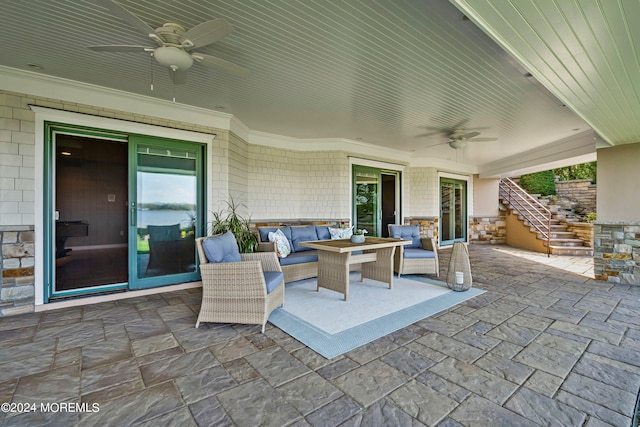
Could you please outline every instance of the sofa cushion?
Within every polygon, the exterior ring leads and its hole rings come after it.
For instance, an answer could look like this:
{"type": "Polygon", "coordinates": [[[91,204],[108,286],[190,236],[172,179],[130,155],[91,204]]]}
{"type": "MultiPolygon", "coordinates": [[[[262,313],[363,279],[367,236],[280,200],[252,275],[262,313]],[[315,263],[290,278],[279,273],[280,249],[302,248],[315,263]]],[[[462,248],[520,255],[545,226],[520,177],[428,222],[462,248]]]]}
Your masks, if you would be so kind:
{"type": "Polygon", "coordinates": [[[413,242],[410,244],[405,246],[405,248],[422,248],[420,237],[419,225],[412,226],[406,225],[389,225],[390,233],[390,237],[395,238],[399,238],[405,240],[410,240],[413,242]]]}
{"type": "Polygon", "coordinates": [[[404,248],[404,258],[411,259],[422,259],[435,258],[435,254],[433,251],[417,248],[404,248]]]}
{"type": "Polygon", "coordinates": [[[271,293],[275,289],[283,282],[284,278],[284,274],[281,272],[272,272],[268,271],[263,273],[265,280],[267,293],[271,293]]]}
{"type": "Polygon", "coordinates": [[[292,253],[292,254],[285,258],[281,258],[279,261],[282,266],[291,265],[310,262],[318,262],[318,257],[317,250],[311,250],[309,251],[305,251],[292,253]]]}
{"type": "Polygon", "coordinates": [[[282,227],[258,227],[258,231],[260,235],[260,242],[269,242],[268,236],[270,232],[275,232],[279,229],[281,230],[288,240],[292,252],[295,251],[293,245],[291,233],[291,227],[287,226],[282,227]]]}
{"type": "Polygon", "coordinates": [[[204,239],[202,243],[205,255],[210,263],[229,262],[240,262],[241,258],[235,237],[229,230],[227,233],[217,236],[204,239]]]}
{"type": "Polygon", "coordinates": [[[329,230],[329,227],[325,226],[316,226],[316,231],[318,239],[319,240],[329,240],[331,237],[329,230]]]}
{"type": "Polygon", "coordinates": [[[291,227],[291,235],[293,244],[293,248],[295,252],[314,250],[300,245],[301,242],[310,241],[317,241],[318,239],[315,226],[311,225],[312,226],[300,227],[291,227]]]}
{"type": "Polygon", "coordinates": [[[270,232],[268,236],[269,241],[275,243],[276,251],[279,258],[284,258],[291,253],[291,248],[288,240],[284,234],[279,228],[274,232],[270,232]]]}

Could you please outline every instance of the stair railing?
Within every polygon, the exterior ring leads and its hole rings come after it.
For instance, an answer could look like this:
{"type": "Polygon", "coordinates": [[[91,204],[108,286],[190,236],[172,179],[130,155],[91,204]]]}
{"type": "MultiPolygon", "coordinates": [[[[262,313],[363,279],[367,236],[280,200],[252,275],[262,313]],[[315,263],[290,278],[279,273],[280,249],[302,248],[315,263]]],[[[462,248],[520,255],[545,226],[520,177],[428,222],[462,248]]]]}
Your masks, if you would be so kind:
{"type": "Polygon", "coordinates": [[[550,243],[551,237],[551,221],[552,215],[551,211],[538,200],[532,196],[525,190],[509,178],[501,178],[499,185],[499,197],[516,213],[526,219],[533,228],[547,240],[547,255],[550,256],[551,247],[550,243]]]}

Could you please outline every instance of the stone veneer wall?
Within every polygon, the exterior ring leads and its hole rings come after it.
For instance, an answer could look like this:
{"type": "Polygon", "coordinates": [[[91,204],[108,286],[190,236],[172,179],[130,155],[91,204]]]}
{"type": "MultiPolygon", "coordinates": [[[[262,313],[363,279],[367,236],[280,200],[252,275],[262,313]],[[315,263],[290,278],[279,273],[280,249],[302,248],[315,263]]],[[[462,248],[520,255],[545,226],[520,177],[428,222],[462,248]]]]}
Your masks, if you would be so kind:
{"type": "Polygon", "coordinates": [[[488,244],[504,244],[506,237],[506,221],[505,216],[500,216],[488,217],[485,216],[481,217],[469,217],[469,243],[488,244]]]}
{"type": "Polygon", "coordinates": [[[632,285],[640,285],[640,222],[617,222],[615,223],[594,223],[594,275],[597,280],[604,280],[613,283],[632,285]]]}
{"type": "Polygon", "coordinates": [[[18,226],[12,227],[0,226],[0,255],[2,282],[0,290],[0,316],[12,315],[32,312],[34,308],[34,283],[35,243],[33,227],[27,226],[18,226]]]}
{"type": "Polygon", "coordinates": [[[439,223],[438,225],[439,217],[407,217],[404,221],[405,225],[420,225],[420,235],[427,237],[434,237],[437,244],[439,241],[439,223]]]}
{"type": "Polygon", "coordinates": [[[597,186],[589,180],[570,180],[568,181],[558,181],[555,183],[557,196],[567,198],[567,199],[577,201],[580,205],[584,207],[584,212],[587,213],[596,211],[596,204],[597,186]]]}
{"type": "Polygon", "coordinates": [[[583,240],[585,246],[590,247],[594,247],[594,225],[590,223],[576,222],[567,222],[567,231],[574,232],[579,239],[583,240]]]}

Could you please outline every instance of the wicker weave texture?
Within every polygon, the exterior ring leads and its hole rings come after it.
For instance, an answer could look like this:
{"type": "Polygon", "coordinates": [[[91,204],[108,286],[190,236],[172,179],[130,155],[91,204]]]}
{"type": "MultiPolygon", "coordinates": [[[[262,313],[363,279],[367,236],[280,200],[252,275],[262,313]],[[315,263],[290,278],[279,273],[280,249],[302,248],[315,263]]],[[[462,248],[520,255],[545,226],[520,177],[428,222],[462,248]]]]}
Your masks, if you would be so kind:
{"type": "Polygon", "coordinates": [[[465,243],[459,242],[455,242],[453,245],[452,251],[448,267],[447,276],[447,284],[453,291],[467,291],[472,285],[472,277],[468,249],[465,243]],[[457,271],[463,273],[463,283],[457,283],[456,276],[457,271]]]}
{"type": "Polygon", "coordinates": [[[394,270],[399,276],[403,274],[434,274],[439,277],[439,265],[437,248],[434,238],[421,238],[422,247],[426,249],[434,252],[434,258],[404,258],[404,249],[399,247],[394,256],[394,270]]]}
{"type": "Polygon", "coordinates": [[[205,238],[198,238],[196,242],[201,261],[200,268],[203,286],[203,297],[197,323],[208,322],[254,324],[262,325],[263,329],[272,310],[284,304],[284,281],[273,291],[267,295],[263,271],[281,271],[276,254],[272,252],[241,254],[242,262],[218,263],[208,263],[201,244],[205,238]]]}
{"type": "Polygon", "coordinates": [[[368,278],[386,283],[388,283],[390,290],[393,286],[393,271],[394,253],[397,247],[392,247],[370,251],[363,251],[366,253],[375,252],[377,256],[376,262],[368,262],[362,264],[362,279],[368,278]]]}

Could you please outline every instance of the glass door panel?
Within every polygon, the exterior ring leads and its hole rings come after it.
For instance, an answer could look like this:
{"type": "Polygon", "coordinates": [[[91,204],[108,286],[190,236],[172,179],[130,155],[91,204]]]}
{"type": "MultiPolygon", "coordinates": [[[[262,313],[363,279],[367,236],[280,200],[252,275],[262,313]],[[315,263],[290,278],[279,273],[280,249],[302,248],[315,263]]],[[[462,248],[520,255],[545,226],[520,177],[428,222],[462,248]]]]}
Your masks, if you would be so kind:
{"type": "Polygon", "coordinates": [[[135,252],[135,256],[132,263],[132,272],[135,279],[130,284],[130,288],[143,288],[186,281],[190,279],[197,280],[195,238],[199,231],[198,221],[200,201],[200,148],[191,144],[153,142],[153,143],[137,143],[135,151],[135,202],[132,202],[130,211],[132,224],[135,252]]]}
{"type": "Polygon", "coordinates": [[[465,238],[464,230],[466,229],[465,224],[466,224],[465,215],[465,197],[463,185],[462,183],[456,183],[454,187],[454,202],[455,200],[454,209],[454,224],[455,222],[454,231],[454,240],[464,240],[465,238]]]}
{"type": "Polygon", "coordinates": [[[444,245],[451,244],[455,241],[466,241],[467,218],[466,201],[466,182],[464,181],[442,178],[440,184],[440,244],[444,245]]]}
{"type": "Polygon", "coordinates": [[[380,178],[380,173],[370,168],[358,167],[354,167],[354,229],[367,229],[367,236],[380,236],[381,225],[379,207],[381,181],[380,178]]]}
{"type": "Polygon", "coordinates": [[[453,240],[453,236],[451,232],[453,221],[451,214],[451,201],[453,192],[450,183],[441,183],[441,216],[440,220],[441,226],[441,243],[450,242],[453,240]]]}

